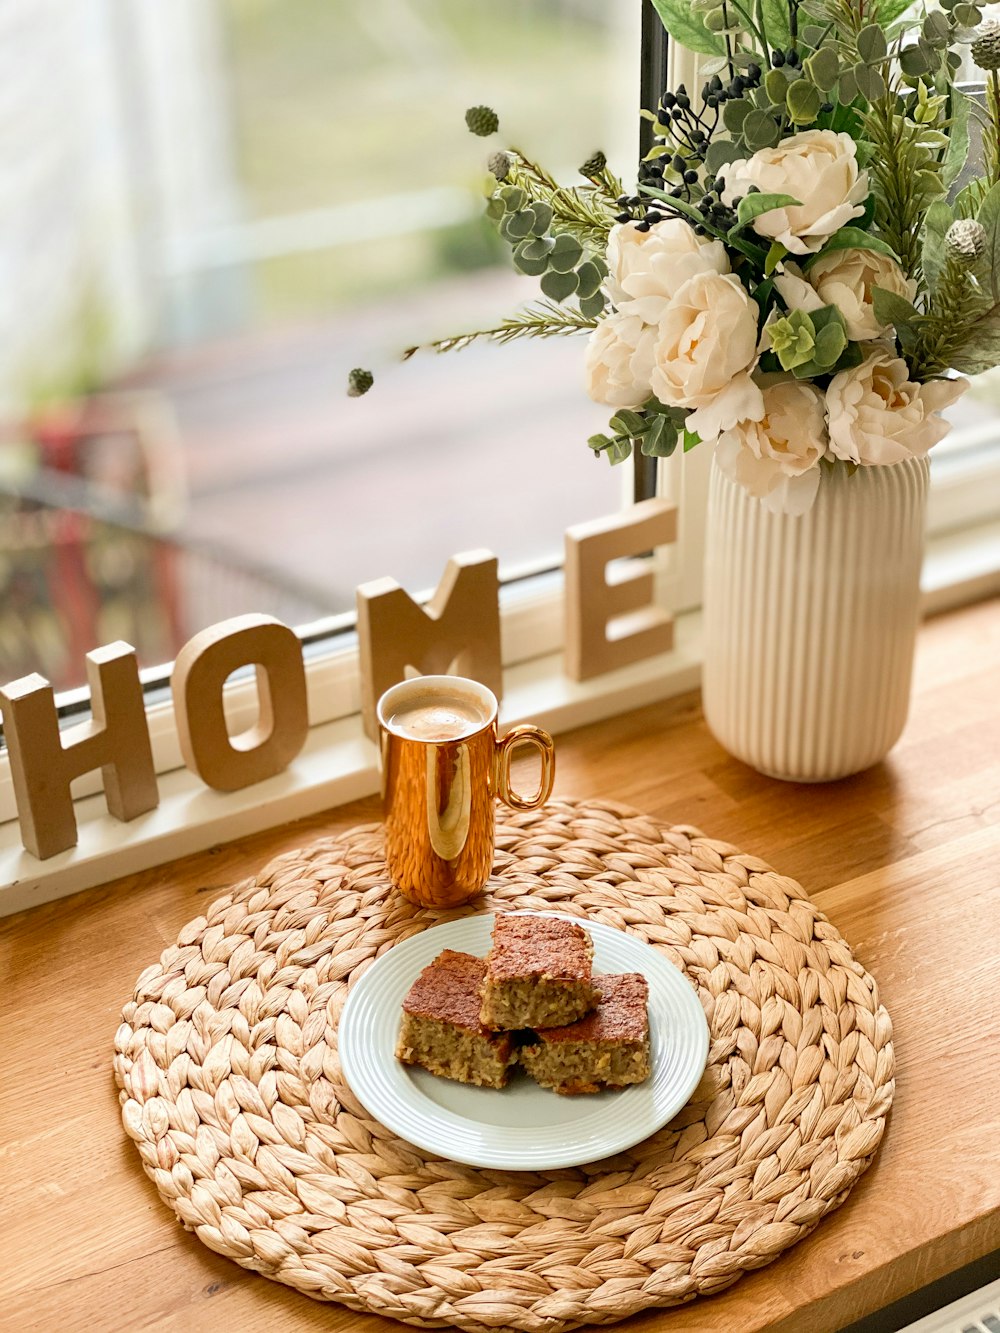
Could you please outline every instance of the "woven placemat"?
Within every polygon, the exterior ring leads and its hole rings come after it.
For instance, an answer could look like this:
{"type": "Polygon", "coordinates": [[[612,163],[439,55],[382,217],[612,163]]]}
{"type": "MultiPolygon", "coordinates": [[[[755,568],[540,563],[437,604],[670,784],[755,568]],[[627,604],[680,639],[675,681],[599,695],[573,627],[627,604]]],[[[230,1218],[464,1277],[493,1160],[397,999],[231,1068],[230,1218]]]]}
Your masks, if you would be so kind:
{"type": "Polygon", "coordinates": [[[792,880],[689,827],[671,827],[610,803],[559,801],[535,812],[500,816],[495,876],[477,907],[439,913],[415,908],[387,886],[378,826],[362,827],[282,856],[211,905],[140,978],[115,1040],[124,1125],[163,1200],[209,1248],[308,1295],[417,1324],[552,1331],[617,1319],[720,1290],[801,1239],[843,1201],[879,1146],[893,1092],[891,1024],[875,985],[839,934],[792,880]],[[628,1152],[588,1166],[531,1174],[476,1169],[424,1154],[373,1121],[342,1082],[337,1055],[337,1019],[349,986],[381,952],[430,924],[496,906],[574,912],[634,933],[665,953],[697,986],[712,1036],[708,1070],[691,1102],[670,1125],[628,1152]]]}

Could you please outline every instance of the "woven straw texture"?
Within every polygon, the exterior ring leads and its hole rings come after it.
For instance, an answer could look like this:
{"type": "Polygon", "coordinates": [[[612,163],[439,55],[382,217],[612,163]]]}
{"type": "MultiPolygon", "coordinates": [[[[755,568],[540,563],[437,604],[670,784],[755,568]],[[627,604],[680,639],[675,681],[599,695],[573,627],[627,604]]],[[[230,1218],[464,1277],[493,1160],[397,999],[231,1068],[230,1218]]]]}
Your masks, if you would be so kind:
{"type": "Polygon", "coordinates": [[[607,803],[559,801],[534,812],[500,816],[495,874],[477,906],[447,913],[417,909],[387,887],[378,826],[359,828],[280,857],[216,902],[140,977],[117,1034],[115,1061],[124,1125],[163,1201],[212,1250],[314,1297],[416,1324],[554,1331],[605,1322],[719,1291],[804,1237],[844,1199],[877,1150],[894,1090],[891,1024],[871,977],[796,883],[725,844],[607,803]],[[634,933],[665,953],[696,985],[712,1031],[708,1069],[691,1102],[671,1124],[630,1151],[588,1166],[533,1174],[480,1170],[426,1155],[373,1121],[341,1081],[336,1025],[348,988],[379,953],[439,920],[499,906],[574,912],[634,933]]]}

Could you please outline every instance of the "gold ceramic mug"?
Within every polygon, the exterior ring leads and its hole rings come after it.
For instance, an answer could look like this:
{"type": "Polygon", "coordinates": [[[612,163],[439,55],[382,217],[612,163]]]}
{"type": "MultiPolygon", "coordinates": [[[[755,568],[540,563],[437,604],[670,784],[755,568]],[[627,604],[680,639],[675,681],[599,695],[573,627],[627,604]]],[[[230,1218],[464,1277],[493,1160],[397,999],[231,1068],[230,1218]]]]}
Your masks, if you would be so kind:
{"type": "Polygon", "coordinates": [[[517,810],[530,810],[544,803],[551,794],[555,769],[554,744],[547,731],[529,724],[514,727],[500,739],[497,730],[498,701],[489,689],[474,680],[453,676],[421,676],[393,686],[379,699],[377,714],[380,727],[386,858],[392,881],[407,898],[423,907],[451,907],[464,903],[482,890],[492,870],[495,834],[495,797],[517,810]],[[524,741],[537,747],[541,763],[539,788],[533,797],[522,797],[511,788],[510,767],[513,750],[524,741]]]}

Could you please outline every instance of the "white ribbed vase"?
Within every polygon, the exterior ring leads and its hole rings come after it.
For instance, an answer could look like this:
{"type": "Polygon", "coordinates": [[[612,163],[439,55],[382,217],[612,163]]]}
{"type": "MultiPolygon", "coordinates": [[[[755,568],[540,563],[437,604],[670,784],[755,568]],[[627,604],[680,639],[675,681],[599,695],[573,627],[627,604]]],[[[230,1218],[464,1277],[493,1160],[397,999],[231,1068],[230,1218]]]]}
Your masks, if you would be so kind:
{"type": "Polygon", "coordinates": [[[924,519],[929,471],[928,460],[913,459],[893,466],[860,468],[851,476],[845,466],[824,467],[813,509],[799,517],[771,513],[714,465],[710,485],[705,559],[703,704],[708,726],[727,751],[767,775],[802,782],[830,781],[862,770],[884,757],[901,734],[907,716],[917,618],[924,519]]]}

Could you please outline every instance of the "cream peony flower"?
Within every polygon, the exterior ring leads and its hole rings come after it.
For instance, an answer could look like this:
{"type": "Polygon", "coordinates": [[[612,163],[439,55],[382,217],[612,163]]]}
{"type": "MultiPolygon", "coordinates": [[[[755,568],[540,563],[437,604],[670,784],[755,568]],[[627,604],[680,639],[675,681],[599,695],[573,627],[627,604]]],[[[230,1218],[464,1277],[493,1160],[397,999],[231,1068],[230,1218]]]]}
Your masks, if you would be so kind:
{"type": "Polygon", "coordinates": [[[885,345],[874,345],[860,366],[840,372],[832,379],[826,394],[831,451],[835,457],[866,466],[895,464],[911,457],[922,457],[947,434],[950,425],[937,414],[957,400],[969,385],[964,378],[917,383],[909,381],[906,363],[885,345]]]}
{"type": "Polygon", "coordinates": [[[790,136],[774,147],[760,150],[745,160],[738,160],[724,168],[725,181],[724,202],[731,205],[735,198],[747,196],[751,184],[765,194],[784,194],[800,200],[800,204],[771,210],[758,216],[752,224],[756,233],[782,244],[793,254],[817,253],[833,233],[863,213],[869,190],[867,172],[858,169],[855,143],[848,134],[824,130],[809,130],[790,136]]]}
{"type": "Polygon", "coordinates": [[[585,369],[588,393],[595,401],[617,407],[639,407],[651,396],[650,378],[653,367],[653,352],[656,330],[637,317],[613,311],[599,322],[589,337],[585,359],[585,369]]]}
{"type": "Polygon", "coordinates": [[[790,378],[765,377],[761,385],[764,408],[763,418],[757,422],[743,422],[722,434],[716,447],[716,460],[724,473],[762,501],[763,505],[774,512],[797,514],[805,513],[813,503],[820,480],[819,463],[827,448],[827,439],[824,396],[813,385],[790,378]]]}
{"type": "Polygon", "coordinates": [[[706,441],[742,419],[759,419],[763,409],[760,392],[749,376],[758,356],[758,309],[734,274],[702,273],[686,281],[669,304],[658,325],[650,385],[657,398],[666,405],[696,409],[686,423],[706,441]]]}
{"type": "Polygon", "coordinates": [[[799,309],[808,312],[830,305],[836,306],[844,318],[849,339],[858,342],[882,336],[888,329],[876,319],[872,303],[873,288],[879,287],[912,301],[917,284],[908,281],[899,266],[893,259],[871,250],[852,248],[835,251],[814,261],[804,274],[792,263],[785,264],[784,273],[775,276],[775,286],[790,310],[799,309]]]}
{"type": "Polygon", "coordinates": [[[607,250],[609,271],[608,292],[613,305],[652,324],[658,324],[666,305],[689,278],[705,272],[729,273],[730,267],[724,244],[716,239],[699,237],[688,223],[677,217],[654,224],[647,232],[640,232],[634,224],[617,224],[611,229],[607,250]]]}

